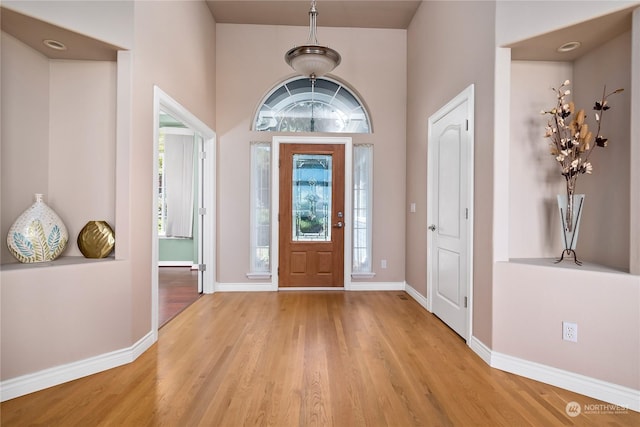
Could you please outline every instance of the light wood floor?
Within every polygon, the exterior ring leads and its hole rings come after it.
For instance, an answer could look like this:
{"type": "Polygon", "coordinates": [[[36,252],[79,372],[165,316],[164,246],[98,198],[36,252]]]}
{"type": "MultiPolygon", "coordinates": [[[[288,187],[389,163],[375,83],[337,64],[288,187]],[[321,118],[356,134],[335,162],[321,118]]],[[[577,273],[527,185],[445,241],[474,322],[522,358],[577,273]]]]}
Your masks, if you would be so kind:
{"type": "Polygon", "coordinates": [[[46,425],[51,426],[326,426],[569,426],[640,426],[640,414],[631,411],[621,414],[582,414],[572,419],[564,412],[568,402],[574,401],[584,406],[602,402],[490,368],[456,335],[403,292],[292,292],[222,293],[203,296],[161,329],[159,342],[131,364],[6,402],[0,406],[2,426],[46,425]]]}

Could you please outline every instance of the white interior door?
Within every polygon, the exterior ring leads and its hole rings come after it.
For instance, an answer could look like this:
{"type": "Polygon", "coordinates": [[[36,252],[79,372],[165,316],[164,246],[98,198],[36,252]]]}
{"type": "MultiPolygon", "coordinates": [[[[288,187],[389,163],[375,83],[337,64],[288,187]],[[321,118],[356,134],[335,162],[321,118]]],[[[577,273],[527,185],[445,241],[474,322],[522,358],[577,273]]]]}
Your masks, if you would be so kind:
{"type": "Polygon", "coordinates": [[[472,127],[473,87],[471,86],[429,119],[429,136],[428,145],[429,167],[428,172],[428,245],[429,298],[431,311],[466,340],[470,332],[472,230],[471,209],[473,205],[473,168],[472,127]]]}

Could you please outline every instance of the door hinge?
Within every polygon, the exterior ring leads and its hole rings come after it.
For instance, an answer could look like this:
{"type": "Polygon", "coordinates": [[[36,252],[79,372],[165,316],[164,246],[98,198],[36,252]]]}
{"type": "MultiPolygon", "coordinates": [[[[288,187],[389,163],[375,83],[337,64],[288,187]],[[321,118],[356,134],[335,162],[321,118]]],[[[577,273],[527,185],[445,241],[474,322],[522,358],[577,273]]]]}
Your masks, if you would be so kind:
{"type": "Polygon", "coordinates": [[[206,215],[207,211],[206,213],[206,208],[202,207],[200,209],[199,207],[198,214],[204,216],[202,215],[206,215]]]}
{"type": "Polygon", "coordinates": [[[467,208],[465,208],[465,219],[468,219],[469,217],[469,209],[467,208]]]}
{"type": "Polygon", "coordinates": [[[277,269],[277,274],[279,277],[280,270],[279,266],[277,269]]]}
{"type": "Polygon", "coordinates": [[[199,159],[206,159],[206,152],[199,152],[199,159]]]}
{"type": "Polygon", "coordinates": [[[467,118],[466,123],[466,131],[470,130],[469,129],[469,121],[467,118]]]}
{"type": "Polygon", "coordinates": [[[467,308],[468,306],[468,297],[465,296],[464,299],[464,307],[467,308]]]}
{"type": "Polygon", "coordinates": [[[199,264],[198,267],[198,271],[203,272],[207,271],[206,270],[206,264],[199,264]]]}

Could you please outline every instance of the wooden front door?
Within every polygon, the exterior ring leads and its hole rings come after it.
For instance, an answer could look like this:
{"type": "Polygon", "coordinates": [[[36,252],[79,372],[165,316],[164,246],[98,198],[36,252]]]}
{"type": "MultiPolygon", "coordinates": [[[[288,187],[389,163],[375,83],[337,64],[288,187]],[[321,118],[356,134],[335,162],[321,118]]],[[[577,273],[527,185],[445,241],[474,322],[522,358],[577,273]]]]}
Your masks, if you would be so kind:
{"type": "Polygon", "coordinates": [[[280,144],[279,253],[279,287],[342,287],[344,283],[344,175],[345,169],[344,144],[290,144],[280,144]]]}

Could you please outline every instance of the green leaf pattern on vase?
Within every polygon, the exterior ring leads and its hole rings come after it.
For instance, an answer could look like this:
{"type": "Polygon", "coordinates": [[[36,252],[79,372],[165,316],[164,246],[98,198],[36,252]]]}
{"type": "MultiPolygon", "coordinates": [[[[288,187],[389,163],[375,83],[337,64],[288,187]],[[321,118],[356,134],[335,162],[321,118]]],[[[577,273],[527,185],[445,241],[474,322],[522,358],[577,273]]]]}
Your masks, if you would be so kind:
{"type": "Polygon", "coordinates": [[[68,232],[60,217],[48,206],[42,200],[42,194],[35,194],[35,203],[21,214],[10,228],[7,237],[7,245],[10,252],[17,260],[23,263],[31,263],[52,261],[62,254],[68,242],[68,232]]]}

